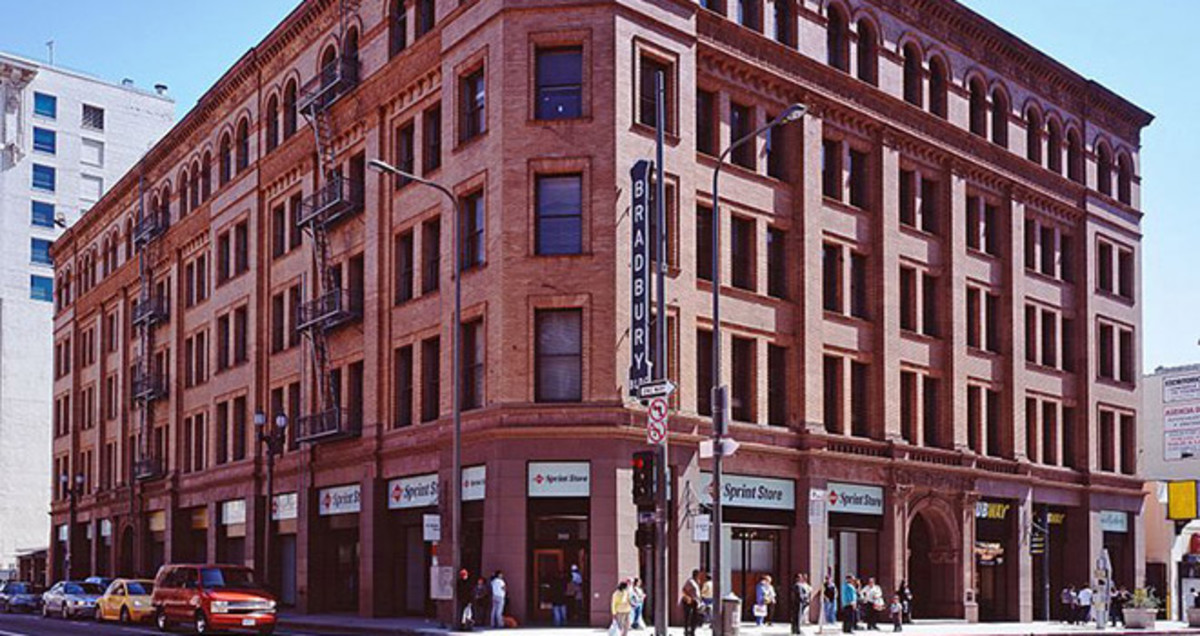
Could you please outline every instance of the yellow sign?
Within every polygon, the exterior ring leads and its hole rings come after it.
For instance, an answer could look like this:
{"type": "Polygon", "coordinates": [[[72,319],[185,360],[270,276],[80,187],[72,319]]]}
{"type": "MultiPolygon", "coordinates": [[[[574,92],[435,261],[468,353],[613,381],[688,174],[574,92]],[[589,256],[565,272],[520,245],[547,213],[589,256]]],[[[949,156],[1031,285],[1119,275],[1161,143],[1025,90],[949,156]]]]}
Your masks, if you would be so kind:
{"type": "Polygon", "coordinates": [[[1193,481],[1168,482],[1168,519],[1177,520],[1191,520],[1198,518],[1197,501],[1197,482],[1193,481]]]}

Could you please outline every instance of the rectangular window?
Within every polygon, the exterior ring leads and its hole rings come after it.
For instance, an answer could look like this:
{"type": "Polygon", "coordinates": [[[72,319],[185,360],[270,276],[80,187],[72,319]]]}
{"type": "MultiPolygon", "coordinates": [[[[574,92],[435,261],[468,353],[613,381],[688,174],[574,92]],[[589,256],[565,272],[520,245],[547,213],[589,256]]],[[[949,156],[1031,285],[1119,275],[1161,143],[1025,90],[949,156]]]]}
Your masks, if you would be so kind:
{"type": "Polygon", "coordinates": [[[838,244],[826,243],[823,247],[822,269],[823,275],[823,308],[827,311],[843,313],[843,248],[838,244]]]}
{"type": "Polygon", "coordinates": [[[917,433],[916,404],[918,375],[910,371],[901,371],[900,399],[901,397],[900,411],[901,437],[910,444],[918,444],[917,433]]]}
{"type": "Polygon", "coordinates": [[[417,0],[417,21],[415,38],[419,38],[432,31],[436,23],[436,4],[435,0],[417,0]]]}
{"type": "Polygon", "coordinates": [[[275,259],[281,256],[287,251],[287,233],[288,229],[286,219],[284,205],[281,204],[274,207],[272,211],[272,255],[275,259]]]}
{"type": "Polygon", "coordinates": [[[756,398],[754,389],[756,384],[756,344],[754,339],[732,337],[731,370],[733,375],[730,398],[730,404],[731,416],[733,420],[748,422],[756,422],[756,398]]]}
{"type": "MultiPolygon", "coordinates": [[[[1062,411],[1062,465],[1068,468],[1075,468],[1075,441],[1076,409],[1073,407],[1064,407],[1062,411]]],[[[1137,444],[1131,444],[1130,448],[1136,448],[1137,444]]]]}
{"type": "Polygon", "coordinates": [[[582,311],[578,309],[540,310],[536,312],[536,375],[535,400],[539,402],[576,402],[582,400],[582,311]]]}
{"type": "Polygon", "coordinates": [[[222,371],[230,367],[230,314],[225,314],[217,318],[217,370],[222,371]]]}
{"type": "Polygon", "coordinates": [[[775,14],[775,40],[781,44],[791,47],[793,43],[792,30],[794,27],[792,20],[791,2],[777,1],[773,3],[775,14]]]}
{"type": "Polygon", "coordinates": [[[1056,235],[1055,228],[1047,226],[1040,227],[1040,239],[1041,247],[1040,270],[1043,275],[1054,277],[1056,274],[1056,235]]]}
{"type": "MultiPolygon", "coordinates": [[[[415,133],[413,123],[410,121],[396,129],[396,168],[408,174],[415,174],[415,133]]],[[[396,174],[393,180],[395,189],[399,189],[411,182],[409,178],[396,174]]]]}
{"type": "MultiPolygon", "coordinates": [[[[997,207],[990,203],[985,203],[983,207],[982,226],[983,224],[983,251],[988,254],[994,256],[1000,256],[999,239],[999,215],[997,207]]],[[[1064,235],[1064,257],[1067,250],[1066,238],[1064,235]]]]}
{"type": "Polygon", "coordinates": [[[915,269],[902,266],[900,270],[900,325],[902,330],[915,332],[917,328],[917,273],[915,269]]]}
{"type": "Polygon", "coordinates": [[[227,463],[228,459],[229,443],[229,402],[221,402],[216,405],[216,452],[215,463],[219,465],[227,463]]]}
{"type": "Polygon", "coordinates": [[[1042,355],[1041,357],[1042,365],[1051,368],[1057,368],[1058,361],[1057,358],[1058,351],[1057,332],[1057,319],[1053,311],[1046,310],[1042,310],[1041,315],[1041,339],[1042,355]]]}
{"type": "Polygon", "coordinates": [[[394,426],[398,428],[413,424],[413,350],[411,345],[407,345],[394,350],[394,371],[395,415],[394,426]]]}
{"type": "Polygon", "coordinates": [[[1099,377],[1103,379],[1115,379],[1115,358],[1113,348],[1113,326],[1106,324],[1100,324],[1098,331],[1099,368],[1098,369],[1099,377]]]}
{"type": "Polygon", "coordinates": [[[822,144],[822,188],[823,196],[831,199],[842,200],[842,162],[841,143],[835,140],[825,139],[822,144]]]}
{"type": "MultiPolygon", "coordinates": [[[[788,164],[786,127],[782,125],[771,127],[767,132],[767,143],[766,147],[767,157],[767,171],[769,176],[784,181],[789,181],[787,170],[788,164]]],[[[777,116],[769,115],[767,121],[774,121],[777,116]]]]}
{"type": "Polygon", "coordinates": [[[290,199],[288,208],[289,212],[288,229],[289,227],[289,249],[294,249],[300,246],[302,239],[302,231],[296,222],[301,212],[302,200],[302,194],[298,192],[293,195],[290,199]]]}
{"type": "Polygon", "coordinates": [[[582,175],[540,175],[536,177],[536,239],[537,255],[549,255],[578,254],[582,252],[583,243],[582,196],[582,175]]]}
{"type": "Polygon", "coordinates": [[[485,225],[485,216],[483,190],[466,195],[462,200],[460,224],[462,243],[459,266],[460,271],[484,265],[485,260],[485,245],[484,241],[485,225]]]}
{"type": "Polygon", "coordinates": [[[640,55],[639,76],[639,105],[637,122],[652,127],[657,127],[656,92],[656,78],[660,72],[663,76],[665,99],[664,110],[666,115],[665,130],[669,132],[674,132],[674,118],[672,99],[674,93],[672,64],[643,53],[640,55]]]}
{"type": "Polygon", "coordinates": [[[778,298],[787,298],[788,294],[787,257],[786,232],[777,228],[767,227],[767,286],[769,295],[778,298]]]}
{"type": "Polygon", "coordinates": [[[582,116],[582,83],[583,79],[582,62],[583,51],[581,46],[548,49],[539,49],[536,53],[536,118],[540,120],[570,119],[582,116]]]}
{"type": "Polygon", "coordinates": [[[1097,248],[1097,257],[1096,261],[1097,273],[1097,284],[1100,290],[1112,293],[1114,291],[1113,278],[1113,263],[1114,250],[1112,245],[1103,241],[1099,241],[1097,248]]]}
{"type": "Polygon", "coordinates": [[[32,187],[35,189],[50,192],[56,191],[56,172],[55,168],[34,163],[32,166],[32,187]]]}
{"type": "Polygon", "coordinates": [[[283,350],[285,346],[285,336],[286,332],[285,315],[285,300],[283,292],[272,296],[271,307],[271,351],[275,353],[283,350]]]}
{"type": "Polygon", "coordinates": [[[1060,279],[1066,282],[1074,282],[1075,277],[1074,270],[1074,246],[1072,238],[1069,234],[1064,233],[1060,233],[1059,238],[1059,273],[1060,279]]]}
{"type": "Polygon", "coordinates": [[[248,221],[243,221],[234,226],[234,246],[235,250],[234,271],[235,276],[248,271],[250,262],[249,251],[248,221]]]}
{"type": "Polygon", "coordinates": [[[438,290],[440,283],[440,217],[425,221],[422,225],[422,294],[427,294],[438,290]]]}
{"type": "MultiPolygon", "coordinates": [[[[672,269],[678,269],[677,221],[678,199],[676,186],[675,182],[664,178],[664,206],[666,229],[666,239],[667,266],[672,269]]],[[[651,263],[659,263],[659,225],[656,210],[649,215],[651,241],[649,247],[649,251],[651,263]]],[[[657,193],[656,189],[651,192],[657,193]]]]}
{"type": "Polygon", "coordinates": [[[100,131],[104,131],[104,109],[93,105],[83,104],[82,108],[81,123],[82,127],[93,130],[100,131]]]}
{"type": "Polygon", "coordinates": [[[248,361],[248,340],[249,336],[248,309],[245,305],[234,310],[233,315],[234,345],[234,364],[242,364],[248,361]]]}
{"type": "Polygon", "coordinates": [[[982,221],[981,200],[978,196],[968,195],[966,203],[967,220],[966,227],[966,237],[967,247],[974,250],[980,250],[982,243],[982,221]]]}
{"type": "Polygon", "coordinates": [[[868,182],[869,178],[867,153],[852,148],[849,152],[849,178],[850,184],[849,201],[850,205],[860,208],[866,208],[868,204],[868,182]]]}
{"type": "Polygon", "coordinates": [[[1074,372],[1076,368],[1075,357],[1075,343],[1076,335],[1074,331],[1074,320],[1064,317],[1061,321],[1060,339],[1061,341],[1061,368],[1065,371],[1070,372],[1074,372]]]}
{"type": "Polygon", "coordinates": [[[486,88],[483,68],[480,68],[463,77],[460,81],[460,141],[464,142],[470,140],[486,131],[486,88]]]}
{"type": "Polygon", "coordinates": [[[44,276],[31,275],[30,280],[30,299],[48,302],[53,302],[53,282],[52,278],[44,276]]]}
{"type": "Polygon", "coordinates": [[[869,385],[869,366],[865,363],[851,360],[851,432],[852,436],[868,438],[871,436],[870,427],[870,405],[872,401],[869,385]]]}
{"type": "Polygon", "coordinates": [[[56,119],[57,113],[57,99],[55,96],[38,92],[34,92],[34,113],[39,116],[51,119],[56,119]]]}
{"type": "MultiPolygon", "coordinates": [[[[749,106],[730,102],[730,139],[736,141],[748,135],[754,130],[753,109],[749,106]]],[[[732,149],[730,160],[735,164],[750,170],[756,170],[756,139],[750,139],[744,143],[732,149]]]]}
{"type": "Polygon", "coordinates": [[[711,281],[713,277],[713,220],[713,209],[699,204],[696,209],[696,262],[695,267],[697,279],[711,281]]]}
{"type": "Polygon", "coordinates": [[[1127,299],[1133,299],[1134,295],[1134,264],[1133,253],[1131,250],[1119,249],[1117,259],[1118,283],[1117,294],[1127,299]]]}
{"type": "Polygon", "coordinates": [[[246,458],[247,437],[246,432],[247,402],[246,397],[242,396],[234,399],[232,405],[232,461],[238,461],[246,458]]]}
{"type": "Polygon", "coordinates": [[[1119,381],[1127,383],[1133,383],[1135,378],[1134,373],[1135,366],[1133,332],[1125,329],[1118,330],[1120,363],[1119,368],[1119,381]]]}
{"type": "Polygon", "coordinates": [[[927,336],[935,337],[939,335],[937,304],[937,278],[927,273],[922,273],[922,333],[927,336]]]}
{"type": "Polygon", "coordinates": [[[712,367],[713,359],[713,335],[711,331],[697,330],[696,335],[696,412],[703,416],[712,416],[712,409],[713,371],[712,367]]]}
{"type": "Polygon", "coordinates": [[[51,241],[37,238],[31,239],[31,262],[35,264],[48,265],[53,264],[50,254],[51,241]]]}
{"type": "Polygon", "coordinates": [[[921,225],[922,230],[931,234],[937,234],[940,226],[940,215],[939,182],[922,177],[920,181],[920,187],[921,203],[920,207],[921,225]]]}
{"type": "Polygon", "coordinates": [[[1120,429],[1121,439],[1127,442],[1122,444],[1120,455],[1120,471],[1124,474],[1131,475],[1135,474],[1138,450],[1139,444],[1129,443],[1129,440],[1135,440],[1137,434],[1134,415],[1122,414],[1120,417],[1120,429]]]}
{"type": "Polygon", "coordinates": [[[1001,429],[1000,411],[1001,405],[1001,394],[995,390],[987,389],[985,393],[985,422],[987,430],[986,443],[986,452],[989,456],[1002,457],[1006,455],[1003,445],[1003,437],[1001,429]]]}
{"type": "Polygon", "coordinates": [[[1036,248],[1037,242],[1037,224],[1035,220],[1026,218],[1024,224],[1024,260],[1025,268],[1029,270],[1034,270],[1037,262],[1036,248]]]}
{"type": "Polygon", "coordinates": [[[754,291],[756,286],[755,273],[757,263],[755,251],[755,221],[734,216],[731,221],[731,239],[732,283],[734,287],[754,291]]]}
{"type": "Polygon", "coordinates": [[[412,230],[395,237],[395,295],[394,302],[398,305],[411,300],[414,296],[414,278],[415,274],[414,261],[414,238],[412,230]]]}
{"type": "Polygon", "coordinates": [[[56,132],[52,130],[34,126],[33,131],[33,149],[36,151],[51,154],[56,154],[56,132]]]}
{"type": "Polygon", "coordinates": [[[966,296],[967,342],[968,347],[979,348],[981,341],[981,331],[980,290],[973,287],[968,287],[966,296]]]}
{"type": "Polygon", "coordinates": [[[850,314],[857,318],[867,319],[869,317],[868,306],[869,291],[868,286],[868,275],[865,255],[851,251],[850,260],[850,314]]]}
{"type": "MultiPolygon", "coordinates": [[[[1000,341],[1000,298],[998,294],[987,293],[985,296],[985,304],[984,308],[986,313],[984,321],[985,329],[985,346],[988,351],[994,353],[1000,353],[1001,346],[1000,341]]],[[[1064,357],[1066,350],[1064,347],[1064,357]]]]}
{"type": "Polygon", "coordinates": [[[899,177],[899,185],[900,223],[905,226],[912,227],[916,227],[916,174],[914,171],[901,169],[899,177]]]}
{"type": "Polygon", "coordinates": [[[761,19],[758,0],[737,0],[737,19],[739,24],[744,27],[757,31],[761,31],[761,19]]]}
{"type": "Polygon", "coordinates": [[[974,385],[967,386],[967,430],[968,446],[972,451],[977,453],[981,452],[981,443],[982,439],[981,430],[981,416],[982,388],[974,385]]]}
{"type": "Polygon", "coordinates": [[[423,130],[422,134],[423,152],[423,159],[422,174],[427,176],[441,167],[441,154],[442,118],[441,107],[440,103],[427,109],[423,115],[423,130]]]}
{"type": "Polygon", "coordinates": [[[288,314],[289,318],[287,323],[288,335],[288,347],[293,347],[298,345],[300,341],[300,333],[297,327],[297,322],[301,300],[300,285],[294,285],[288,289],[288,314]]]}
{"type": "Polygon", "coordinates": [[[85,138],[81,139],[80,156],[81,163],[97,167],[103,167],[104,163],[104,146],[103,142],[96,140],[85,138]]]}
{"type": "Polygon", "coordinates": [[[718,136],[717,121],[717,99],[714,93],[703,90],[697,90],[696,99],[696,151],[715,157],[717,153],[718,136]]]}
{"type": "Polygon", "coordinates": [[[787,362],[787,348],[768,343],[768,423],[773,425],[786,426],[788,418],[788,406],[787,401],[788,385],[787,362]]]}
{"type": "Polygon", "coordinates": [[[941,447],[942,443],[939,416],[940,412],[939,403],[939,380],[933,377],[925,376],[923,384],[923,423],[924,445],[930,447],[941,447]]]}
{"type": "Polygon", "coordinates": [[[1037,308],[1031,305],[1026,305],[1025,312],[1025,336],[1026,362],[1037,363],[1038,359],[1038,349],[1037,328],[1038,312],[1037,308]]]}
{"type": "Polygon", "coordinates": [[[218,284],[222,284],[230,278],[231,274],[231,244],[229,232],[224,232],[218,235],[217,246],[217,257],[218,265],[217,280],[218,284]]]}
{"type": "Polygon", "coordinates": [[[32,201],[31,214],[31,224],[37,227],[52,228],[55,226],[55,208],[54,204],[38,201],[32,201]]]}
{"type": "Polygon", "coordinates": [[[395,56],[404,50],[408,45],[408,20],[407,9],[405,0],[393,0],[390,4],[392,11],[391,20],[389,26],[389,56],[395,56]]]}
{"type": "Polygon", "coordinates": [[[440,341],[438,337],[433,337],[422,341],[421,350],[422,384],[421,399],[422,403],[421,414],[421,422],[435,421],[440,415],[440,341]]]}
{"type": "Polygon", "coordinates": [[[485,341],[482,318],[462,324],[462,409],[472,409],[482,407],[484,400],[484,377],[485,341]]]}

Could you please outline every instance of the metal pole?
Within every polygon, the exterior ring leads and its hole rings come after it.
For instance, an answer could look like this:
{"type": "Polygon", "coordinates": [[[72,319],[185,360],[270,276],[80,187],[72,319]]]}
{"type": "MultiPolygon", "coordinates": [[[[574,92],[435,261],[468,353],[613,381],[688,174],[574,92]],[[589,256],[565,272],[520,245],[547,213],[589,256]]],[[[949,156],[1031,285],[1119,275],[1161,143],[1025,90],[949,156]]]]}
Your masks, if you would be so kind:
{"type": "MultiPolygon", "coordinates": [[[[665,86],[664,72],[656,73],[656,173],[655,206],[657,233],[655,237],[657,256],[656,283],[656,318],[657,332],[653,370],[654,379],[667,379],[667,364],[666,341],[668,319],[666,311],[666,285],[667,255],[664,164],[665,86]]],[[[654,574],[654,624],[656,636],[666,636],[668,624],[668,571],[669,565],[667,485],[669,456],[666,435],[657,447],[656,532],[654,574]]]]}
{"type": "MultiPolygon", "coordinates": [[[[265,555],[263,571],[265,585],[271,586],[271,566],[272,554],[271,550],[272,538],[273,502],[273,494],[274,486],[273,481],[275,446],[273,433],[272,438],[264,440],[267,444],[267,469],[266,492],[266,512],[265,533],[263,549],[265,555]]],[[[273,427],[275,422],[271,421],[265,425],[273,427]]]]}
{"type": "Polygon", "coordinates": [[[1051,596],[1050,567],[1051,549],[1049,517],[1049,506],[1043,506],[1039,513],[1041,529],[1040,530],[1043,535],[1043,548],[1041,561],[1042,591],[1041,600],[1043,619],[1048,622],[1052,619],[1050,610],[1051,596]]]}
{"type": "Polygon", "coordinates": [[[74,529],[76,513],[76,499],[77,495],[73,481],[72,482],[69,477],[67,485],[69,497],[69,512],[67,526],[67,535],[66,548],[64,562],[64,580],[71,580],[72,576],[72,567],[74,535],[74,529]]]}

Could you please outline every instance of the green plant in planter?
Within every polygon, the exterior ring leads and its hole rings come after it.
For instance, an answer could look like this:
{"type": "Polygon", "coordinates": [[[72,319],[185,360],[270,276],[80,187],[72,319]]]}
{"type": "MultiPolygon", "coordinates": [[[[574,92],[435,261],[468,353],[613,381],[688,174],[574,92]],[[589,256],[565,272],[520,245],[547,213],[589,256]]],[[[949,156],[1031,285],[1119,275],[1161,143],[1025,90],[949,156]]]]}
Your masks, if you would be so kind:
{"type": "Polygon", "coordinates": [[[1131,601],[1129,603],[1128,607],[1135,609],[1157,610],[1161,605],[1161,601],[1156,595],[1153,587],[1136,588],[1133,593],[1131,601]]]}

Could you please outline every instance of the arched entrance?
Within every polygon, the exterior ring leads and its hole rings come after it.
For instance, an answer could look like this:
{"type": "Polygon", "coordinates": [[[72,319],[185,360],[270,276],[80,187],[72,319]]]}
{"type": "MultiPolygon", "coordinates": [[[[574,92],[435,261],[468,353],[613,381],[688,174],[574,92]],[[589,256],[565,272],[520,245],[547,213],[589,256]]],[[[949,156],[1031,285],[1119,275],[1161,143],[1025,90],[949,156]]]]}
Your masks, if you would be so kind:
{"type": "Polygon", "coordinates": [[[960,534],[948,505],[938,500],[927,500],[917,504],[909,518],[907,578],[913,597],[913,615],[917,618],[960,618],[964,615],[961,600],[960,534]]]}
{"type": "Polygon", "coordinates": [[[130,526],[126,525],[121,533],[119,547],[118,570],[116,574],[120,576],[134,576],[134,535],[133,530],[130,526]]]}

